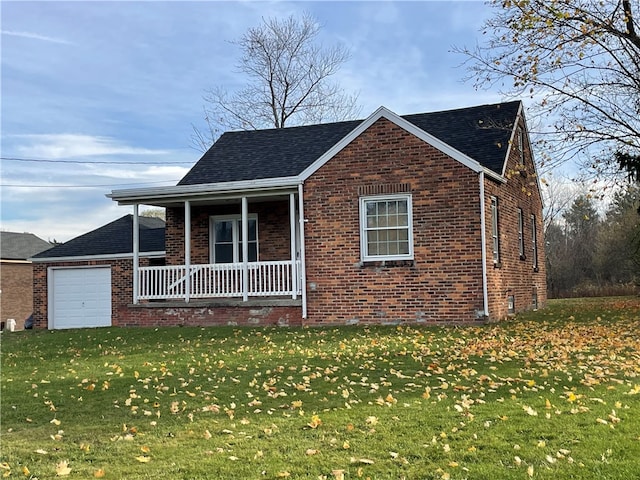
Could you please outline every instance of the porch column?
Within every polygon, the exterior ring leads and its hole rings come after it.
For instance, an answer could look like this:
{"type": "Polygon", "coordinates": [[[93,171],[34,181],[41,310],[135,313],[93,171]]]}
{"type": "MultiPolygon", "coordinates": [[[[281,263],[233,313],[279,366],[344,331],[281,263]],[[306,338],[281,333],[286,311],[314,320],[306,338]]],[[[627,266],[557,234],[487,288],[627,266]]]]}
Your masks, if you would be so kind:
{"type": "Polygon", "coordinates": [[[290,193],[289,197],[290,203],[289,207],[290,221],[290,244],[291,254],[292,294],[292,299],[297,299],[297,277],[298,277],[296,265],[296,241],[295,234],[296,230],[295,207],[295,193],[290,193]]]}
{"type": "Polygon", "coordinates": [[[307,306],[306,283],[306,277],[305,240],[304,242],[305,237],[304,222],[305,224],[304,208],[303,185],[302,183],[298,185],[299,218],[300,250],[301,273],[300,274],[302,302],[302,319],[307,319],[307,306]]]}
{"type": "Polygon", "coordinates": [[[249,278],[248,271],[248,258],[249,254],[248,243],[248,200],[246,196],[242,196],[242,203],[241,224],[242,232],[242,253],[243,263],[242,267],[243,277],[243,301],[248,301],[249,278]]]}
{"type": "Polygon", "coordinates": [[[133,287],[132,285],[133,293],[133,304],[139,304],[139,205],[134,203],[133,222],[133,287]]]}
{"type": "Polygon", "coordinates": [[[191,260],[190,250],[191,250],[190,240],[191,234],[191,214],[190,201],[186,200],[184,206],[185,225],[184,230],[185,245],[184,247],[185,251],[184,255],[185,259],[185,301],[187,304],[190,300],[191,260]]]}

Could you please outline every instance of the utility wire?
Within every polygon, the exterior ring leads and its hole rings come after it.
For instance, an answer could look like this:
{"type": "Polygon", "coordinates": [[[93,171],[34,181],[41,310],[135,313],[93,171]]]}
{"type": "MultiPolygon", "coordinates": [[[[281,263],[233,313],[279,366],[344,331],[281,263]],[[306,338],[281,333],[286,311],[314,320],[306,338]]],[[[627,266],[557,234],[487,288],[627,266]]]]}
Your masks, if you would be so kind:
{"type": "Polygon", "coordinates": [[[90,161],[70,160],[48,159],[16,158],[18,157],[0,157],[0,160],[6,161],[27,162],[59,163],[80,164],[85,164],[89,165],[94,164],[108,164],[131,165],[167,166],[176,165],[190,165],[194,163],[186,161],[158,164],[146,162],[126,161],[90,161]]]}
{"type": "Polygon", "coordinates": [[[149,182],[141,182],[121,184],[103,184],[81,185],[36,185],[14,184],[0,184],[0,188],[46,188],[100,188],[115,187],[135,185],[146,185],[157,184],[172,183],[176,184],[177,180],[165,180],[167,181],[149,182]]]}

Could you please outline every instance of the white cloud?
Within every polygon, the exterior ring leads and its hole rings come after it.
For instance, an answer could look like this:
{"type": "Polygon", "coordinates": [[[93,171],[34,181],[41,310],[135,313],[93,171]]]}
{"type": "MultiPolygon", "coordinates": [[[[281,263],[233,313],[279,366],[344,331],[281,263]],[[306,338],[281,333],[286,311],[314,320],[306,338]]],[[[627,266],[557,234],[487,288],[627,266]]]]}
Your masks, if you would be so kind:
{"type": "Polygon", "coordinates": [[[171,153],[166,150],[140,148],[122,144],[116,140],[106,137],[77,134],[28,134],[16,136],[30,141],[29,145],[20,145],[15,148],[20,155],[45,159],[58,159],[78,157],[109,155],[158,155],[171,153]]]}
{"type": "Polygon", "coordinates": [[[0,34],[10,36],[38,40],[52,43],[65,44],[72,44],[72,42],[61,38],[44,35],[32,32],[20,31],[2,30],[0,34]]]}

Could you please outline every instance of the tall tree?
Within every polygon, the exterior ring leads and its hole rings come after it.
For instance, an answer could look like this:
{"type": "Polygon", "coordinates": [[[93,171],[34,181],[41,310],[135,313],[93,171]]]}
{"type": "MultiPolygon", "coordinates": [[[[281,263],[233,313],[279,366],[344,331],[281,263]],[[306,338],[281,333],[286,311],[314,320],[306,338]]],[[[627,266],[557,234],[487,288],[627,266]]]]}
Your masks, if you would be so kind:
{"type": "Polygon", "coordinates": [[[539,115],[541,130],[537,138],[543,144],[539,151],[552,153],[542,160],[552,164],[576,157],[601,171],[618,165],[610,161],[616,151],[636,155],[640,152],[640,43],[637,0],[489,0],[495,14],[483,26],[484,42],[474,48],[458,47],[454,51],[465,54],[470,73],[468,79],[473,79],[477,88],[500,86],[504,94],[516,96],[530,95],[535,104],[534,115],[539,115]]]}
{"type": "Polygon", "coordinates": [[[337,121],[355,117],[359,112],[357,105],[357,95],[346,94],[332,78],[349,58],[350,53],[346,47],[339,45],[324,47],[316,40],[321,27],[311,15],[305,14],[299,18],[292,16],[282,20],[275,18],[264,19],[260,25],[250,29],[234,43],[243,51],[236,68],[247,78],[245,86],[231,94],[222,86],[211,88],[204,97],[204,109],[207,128],[203,131],[194,126],[193,144],[204,151],[210,146],[222,130],[243,130],[263,128],[275,128],[327,121],[337,121]]]}

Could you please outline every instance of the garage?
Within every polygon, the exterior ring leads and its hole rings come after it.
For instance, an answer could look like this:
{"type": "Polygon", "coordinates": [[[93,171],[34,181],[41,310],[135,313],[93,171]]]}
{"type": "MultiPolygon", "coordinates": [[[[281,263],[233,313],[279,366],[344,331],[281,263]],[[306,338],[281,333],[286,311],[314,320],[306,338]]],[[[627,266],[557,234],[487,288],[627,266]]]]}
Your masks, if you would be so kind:
{"type": "Polygon", "coordinates": [[[49,329],[62,329],[111,326],[111,269],[109,265],[100,267],[78,268],[49,268],[49,329]]]}

